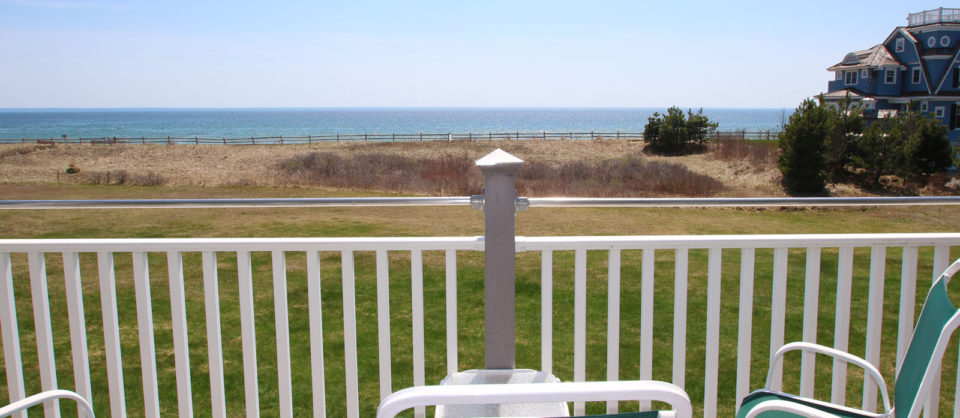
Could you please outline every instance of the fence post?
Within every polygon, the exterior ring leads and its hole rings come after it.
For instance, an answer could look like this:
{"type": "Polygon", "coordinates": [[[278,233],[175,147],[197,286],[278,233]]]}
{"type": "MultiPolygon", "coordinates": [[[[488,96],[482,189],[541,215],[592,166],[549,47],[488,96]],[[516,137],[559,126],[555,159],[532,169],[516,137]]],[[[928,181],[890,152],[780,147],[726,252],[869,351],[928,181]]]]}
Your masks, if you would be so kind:
{"type": "Polygon", "coordinates": [[[515,177],[523,162],[518,158],[498,148],[475,162],[484,176],[483,206],[485,229],[485,266],[484,289],[485,331],[485,369],[511,369],[515,367],[515,220],[517,206],[517,194],[515,186],[515,177]]]}

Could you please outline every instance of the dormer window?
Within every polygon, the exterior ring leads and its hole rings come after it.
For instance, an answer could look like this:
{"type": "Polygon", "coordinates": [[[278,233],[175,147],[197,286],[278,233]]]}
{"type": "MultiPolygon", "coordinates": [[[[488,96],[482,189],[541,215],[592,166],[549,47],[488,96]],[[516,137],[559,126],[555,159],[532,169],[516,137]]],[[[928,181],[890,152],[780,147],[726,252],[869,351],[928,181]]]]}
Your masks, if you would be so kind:
{"type": "Polygon", "coordinates": [[[905,48],[905,39],[901,37],[896,39],[895,44],[895,52],[903,52],[905,48]]]}
{"type": "Polygon", "coordinates": [[[919,84],[920,82],[920,69],[918,68],[913,68],[912,71],[911,82],[914,84],[919,84]]]}
{"type": "Polygon", "coordinates": [[[857,84],[858,82],[858,76],[859,72],[855,70],[851,71],[846,71],[845,74],[845,83],[846,85],[850,85],[857,84]]]}

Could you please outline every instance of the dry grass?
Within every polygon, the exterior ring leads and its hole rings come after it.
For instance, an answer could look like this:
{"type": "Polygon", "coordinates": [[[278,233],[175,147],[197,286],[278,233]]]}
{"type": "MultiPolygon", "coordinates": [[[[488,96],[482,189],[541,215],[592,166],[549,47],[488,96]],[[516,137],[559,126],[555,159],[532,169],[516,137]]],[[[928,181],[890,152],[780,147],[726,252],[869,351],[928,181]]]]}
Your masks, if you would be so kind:
{"type": "Polygon", "coordinates": [[[550,170],[558,174],[584,172],[590,173],[593,167],[605,166],[611,170],[623,170],[631,165],[640,165],[645,170],[634,175],[655,184],[638,188],[623,184],[624,192],[604,192],[621,186],[609,180],[607,189],[594,189],[590,182],[570,186],[571,190],[545,187],[533,180],[526,188],[536,195],[576,193],[580,194],[650,196],[664,195],[775,196],[784,194],[779,189],[780,172],[774,167],[761,168],[746,166],[740,161],[713,158],[710,153],[678,157],[641,156],[641,163],[624,161],[641,153],[642,143],[624,140],[564,141],[526,140],[522,141],[447,141],[391,143],[334,143],[291,145],[228,146],[208,145],[103,145],[83,144],[32,146],[24,153],[24,145],[0,145],[0,184],[56,184],[59,176],[73,163],[83,172],[125,172],[130,176],[160,176],[163,186],[214,188],[236,186],[259,186],[270,187],[300,185],[323,189],[365,189],[363,185],[344,185],[337,182],[317,182],[306,177],[298,179],[288,170],[278,169],[288,162],[315,153],[337,155],[339,159],[370,158],[356,155],[380,154],[385,157],[378,161],[386,167],[394,167],[389,160],[395,159],[415,162],[440,161],[439,185],[398,189],[388,183],[374,188],[379,191],[420,194],[447,194],[457,190],[476,187],[474,182],[441,178],[455,165],[479,175],[471,162],[499,147],[526,161],[531,170],[550,170]],[[689,181],[678,184],[665,184],[672,176],[684,175],[689,181]],[[722,184],[722,189],[708,185],[712,182],[702,176],[711,178],[722,184]],[[646,177],[658,173],[665,176],[653,181],[646,177]]]}

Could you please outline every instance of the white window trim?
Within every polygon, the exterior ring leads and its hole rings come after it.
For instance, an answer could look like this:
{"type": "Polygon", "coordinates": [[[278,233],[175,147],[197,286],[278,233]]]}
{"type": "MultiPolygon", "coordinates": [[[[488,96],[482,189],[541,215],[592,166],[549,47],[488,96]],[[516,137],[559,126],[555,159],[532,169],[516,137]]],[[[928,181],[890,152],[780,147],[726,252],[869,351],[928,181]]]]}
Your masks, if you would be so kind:
{"type": "Polygon", "coordinates": [[[943,118],[945,114],[945,107],[943,106],[938,106],[934,108],[934,116],[937,118],[943,118]]]}
{"type": "Polygon", "coordinates": [[[933,48],[937,45],[937,41],[935,37],[934,36],[930,36],[927,41],[927,45],[929,48],[933,48]]]}
{"type": "Polygon", "coordinates": [[[884,84],[896,84],[897,77],[897,73],[898,71],[894,69],[886,69],[884,72],[884,84]],[[893,74],[892,81],[888,81],[888,77],[886,76],[889,74],[893,74]]]}
{"type": "Polygon", "coordinates": [[[846,71],[844,75],[844,79],[845,85],[854,85],[858,84],[859,80],[858,75],[859,77],[859,70],[853,70],[851,71],[846,71]],[[852,82],[850,81],[852,77],[852,82]]]}
{"type": "Polygon", "coordinates": [[[928,112],[929,107],[927,102],[921,102],[920,107],[920,111],[923,112],[928,112]]]}
{"type": "Polygon", "coordinates": [[[916,67],[911,69],[911,83],[914,84],[920,84],[922,81],[922,76],[920,70],[921,69],[916,67]]]}
{"type": "Polygon", "coordinates": [[[948,35],[944,35],[940,37],[939,43],[941,47],[948,47],[950,44],[951,39],[948,35]]]}
{"type": "Polygon", "coordinates": [[[836,75],[835,80],[842,80],[844,79],[844,75],[843,71],[836,71],[836,75]]]}
{"type": "Polygon", "coordinates": [[[870,76],[870,71],[868,68],[864,68],[860,70],[860,78],[869,78],[870,76]]]}
{"type": "Polygon", "coordinates": [[[905,48],[905,38],[900,37],[896,39],[895,44],[895,52],[903,52],[905,48]]]}

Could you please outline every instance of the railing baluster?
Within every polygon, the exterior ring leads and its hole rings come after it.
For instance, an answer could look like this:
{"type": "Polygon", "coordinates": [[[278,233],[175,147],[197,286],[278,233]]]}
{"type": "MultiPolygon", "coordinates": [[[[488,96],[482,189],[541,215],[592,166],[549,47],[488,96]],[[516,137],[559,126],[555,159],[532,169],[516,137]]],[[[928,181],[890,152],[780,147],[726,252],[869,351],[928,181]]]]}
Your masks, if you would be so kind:
{"type": "Polygon", "coordinates": [[[382,249],[376,251],[377,297],[377,313],[378,335],[379,359],[380,397],[381,401],[392,393],[392,386],[391,379],[392,375],[391,366],[390,325],[389,282],[389,260],[387,251],[382,249]]]}
{"type": "MultiPolygon", "coordinates": [[[[22,360],[20,350],[19,331],[17,316],[10,254],[3,252],[0,256],[0,332],[2,332],[5,370],[10,404],[25,397],[25,391],[23,377],[22,360]]],[[[26,411],[15,414],[19,418],[26,418],[26,411]]]]}
{"type": "Polygon", "coordinates": [[[122,371],[122,363],[119,333],[119,327],[113,253],[101,251],[98,255],[98,265],[105,352],[111,410],[112,417],[119,418],[126,417],[125,401],[122,371]]]}
{"type": "Polygon", "coordinates": [[[717,410],[717,401],[719,354],[719,327],[721,288],[722,253],[720,248],[710,248],[708,258],[708,292],[707,309],[706,346],[704,394],[704,417],[715,417],[717,410]]]}
{"type": "MultiPolygon", "coordinates": [[[[653,341],[654,291],[655,263],[655,250],[651,248],[644,248],[642,254],[641,293],[641,312],[640,345],[641,349],[640,358],[640,368],[639,375],[641,380],[648,380],[652,379],[653,354],[652,356],[653,341]]],[[[639,402],[639,410],[644,411],[651,409],[651,402],[647,400],[639,402]]]]}
{"type": "Polygon", "coordinates": [[[76,392],[86,399],[92,404],[92,391],[90,377],[89,361],[81,279],[79,257],[76,252],[63,252],[63,263],[65,286],[69,319],[75,388],[76,392]]]}
{"type": "Polygon", "coordinates": [[[186,315],[183,266],[182,254],[177,251],[167,252],[167,257],[173,338],[175,357],[176,376],[178,392],[178,416],[193,416],[192,403],[189,350],[186,315]]]}
{"type": "Polygon", "coordinates": [[[553,254],[552,250],[543,250],[541,254],[541,370],[546,373],[552,373],[552,351],[553,337],[552,339],[553,305],[552,290],[553,284],[553,254]]]}
{"type": "MultiPolygon", "coordinates": [[[[885,276],[886,247],[880,246],[872,246],[871,250],[869,291],[865,359],[875,366],[879,368],[883,304],[883,296],[885,276]]],[[[877,395],[877,386],[870,383],[871,379],[864,376],[863,400],[862,409],[871,412],[876,411],[877,395]]]]}
{"type": "MultiPolygon", "coordinates": [[[[834,348],[843,351],[848,351],[851,294],[852,290],[853,247],[840,247],[838,261],[838,270],[836,300],[836,314],[834,336],[834,348]]],[[[831,403],[838,404],[845,404],[847,367],[846,362],[836,359],[833,362],[833,369],[831,403]]]]}
{"type": "Polygon", "coordinates": [[[673,352],[673,368],[672,379],[674,384],[682,388],[685,386],[686,342],[687,312],[688,270],[688,250],[684,248],[678,248],[675,254],[675,276],[674,305],[673,352]]]}
{"type": "Polygon", "coordinates": [[[219,291],[216,253],[209,251],[203,251],[202,258],[207,343],[209,375],[211,396],[211,416],[216,417],[222,417],[226,416],[223,363],[220,316],[219,291]]]}
{"type": "MultiPolygon", "coordinates": [[[[930,389],[931,396],[929,396],[924,412],[925,416],[935,417],[939,415],[939,404],[941,388],[941,371],[942,364],[935,365],[933,383],[930,389]]],[[[948,267],[949,261],[949,256],[950,248],[945,246],[936,246],[934,249],[934,256],[932,272],[932,280],[936,280],[943,271],[948,267]]]]}
{"type": "MultiPolygon", "coordinates": [[[[37,353],[42,391],[57,389],[56,365],[55,361],[49,300],[44,254],[39,252],[29,252],[28,257],[36,337],[37,353]]],[[[59,403],[55,401],[44,402],[44,412],[47,417],[60,417],[59,403]]]]}
{"type": "MultiPolygon", "coordinates": [[[[784,343],[785,312],[787,283],[788,253],[788,248],[775,248],[774,252],[772,286],[770,348],[770,353],[771,357],[784,343]]],[[[774,369],[773,374],[772,389],[776,391],[781,390],[782,384],[781,380],[782,376],[782,361],[774,369]]]]}
{"type": "Polygon", "coordinates": [[[159,393],[157,380],[156,355],[154,336],[154,327],[152,313],[152,303],[148,262],[148,256],[146,252],[132,252],[135,291],[136,295],[139,344],[145,415],[149,417],[159,417],[159,393]]]}
{"type": "MultiPolygon", "coordinates": [[[[608,257],[608,308],[607,315],[608,319],[607,326],[607,381],[619,381],[619,356],[620,334],[620,287],[621,253],[620,249],[610,249],[608,257]]],[[[606,406],[608,415],[618,413],[618,401],[608,401],[606,406]]],[[[643,371],[641,365],[641,376],[643,371]]],[[[644,347],[643,342],[640,347],[644,347]]]]}
{"type": "MultiPolygon", "coordinates": [[[[574,382],[580,382],[585,381],[586,353],[586,303],[587,295],[586,278],[587,254],[585,249],[575,249],[575,278],[574,289],[575,293],[574,344],[574,382]]],[[[584,402],[574,402],[574,415],[585,415],[584,402]]]]}
{"type": "Polygon", "coordinates": [[[251,255],[249,251],[237,251],[237,258],[239,303],[241,324],[242,354],[243,361],[246,417],[251,418],[259,417],[259,407],[255,324],[254,303],[251,255]]]}
{"type": "Polygon", "coordinates": [[[280,250],[273,250],[272,255],[273,285],[274,296],[275,330],[277,349],[278,393],[279,417],[293,417],[291,358],[289,336],[289,317],[287,297],[287,285],[285,252],[280,250]]]}
{"type": "Polygon", "coordinates": [[[744,248],[741,252],[740,282],[738,333],[737,366],[736,403],[737,410],[743,399],[750,391],[750,376],[752,353],[752,329],[755,262],[755,248],[744,248]]]}
{"type": "Polygon", "coordinates": [[[918,256],[918,247],[914,246],[905,246],[903,249],[901,272],[901,280],[898,325],[898,341],[897,345],[896,370],[898,373],[902,362],[906,349],[912,335],[914,320],[914,316],[916,293],[916,287],[918,256]]]}
{"type": "MultiPolygon", "coordinates": [[[[821,249],[817,247],[808,247],[806,253],[805,285],[804,292],[803,341],[813,343],[817,343],[817,338],[819,303],[819,296],[821,253],[821,249]]],[[[813,398],[815,379],[815,354],[805,351],[801,355],[800,395],[809,398],[813,398]]]]}
{"type": "Polygon", "coordinates": [[[307,252],[308,303],[309,307],[311,368],[314,417],[319,418],[325,417],[325,386],[323,360],[323,348],[322,311],[320,264],[319,254],[315,249],[307,252]]]}
{"type": "Polygon", "coordinates": [[[458,371],[458,357],[457,302],[457,255],[456,250],[445,250],[445,264],[446,308],[446,324],[447,374],[452,374],[458,371]]]}
{"type": "MultiPolygon", "coordinates": [[[[423,279],[423,262],[421,250],[413,250],[411,253],[411,287],[413,358],[413,380],[414,386],[422,386],[425,384],[424,335],[424,312],[423,279]]],[[[425,414],[425,410],[422,406],[415,408],[415,416],[419,418],[423,418],[425,414]]]]}
{"type": "Polygon", "coordinates": [[[357,346],[356,313],[355,286],[354,255],[351,250],[342,251],[342,287],[343,309],[345,376],[346,406],[347,416],[353,418],[359,417],[357,346]]]}

